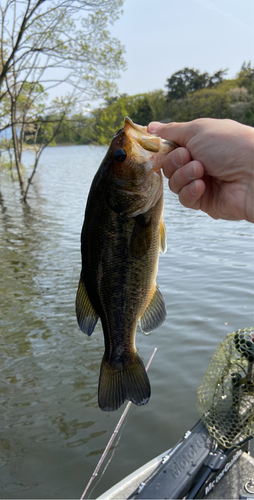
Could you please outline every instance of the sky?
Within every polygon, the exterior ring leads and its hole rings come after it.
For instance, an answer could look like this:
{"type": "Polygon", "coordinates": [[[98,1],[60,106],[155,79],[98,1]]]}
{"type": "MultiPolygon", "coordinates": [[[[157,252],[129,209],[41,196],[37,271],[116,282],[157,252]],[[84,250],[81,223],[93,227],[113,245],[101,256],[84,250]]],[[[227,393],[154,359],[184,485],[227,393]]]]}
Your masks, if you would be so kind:
{"type": "Polygon", "coordinates": [[[219,70],[228,68],[227,78],[234,78],[244,62],[252,61],[254,66],[254,0],[125,0],[123,7],[124,13],[120,18],[110,29],[111,34],[120,40],[125,46],[125,58],[127,65],[127,70],[121,73],[121,78],[116,80],[120,93],[126,93],[132,95],[165,88],[166,81],[173,73],[186,67],[197,69],[212,74],[219,70]]]}

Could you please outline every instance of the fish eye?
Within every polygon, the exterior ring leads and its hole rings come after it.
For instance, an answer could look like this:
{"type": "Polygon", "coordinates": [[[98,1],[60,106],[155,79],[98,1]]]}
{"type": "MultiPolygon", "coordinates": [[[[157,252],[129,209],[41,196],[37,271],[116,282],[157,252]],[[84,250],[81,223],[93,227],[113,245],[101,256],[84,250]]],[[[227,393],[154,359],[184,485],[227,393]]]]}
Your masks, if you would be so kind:
{"type": "Polygon", "coordinates": [[[127,155],[126,151],[124,149],[120,148],[118,149],[114,152],[114,159],[118,162],[122,162],[126,159],[127,155]]]}

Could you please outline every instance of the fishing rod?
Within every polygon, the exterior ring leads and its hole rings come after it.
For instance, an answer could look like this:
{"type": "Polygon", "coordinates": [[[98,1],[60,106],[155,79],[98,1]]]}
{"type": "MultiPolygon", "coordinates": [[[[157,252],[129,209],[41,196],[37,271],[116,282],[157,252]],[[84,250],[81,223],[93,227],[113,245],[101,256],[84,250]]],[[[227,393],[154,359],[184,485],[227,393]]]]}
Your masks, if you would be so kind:
{"type": "MultiPolygon", "coordinates": [[[[100,469],[118,433],[131,406],[133,402],[129,401],[124,410],[112,434],[110,439],[107,444],[101,457],[85,489],[81,497],[80,496],[80,500],[84,499],[86,494],[92,483],[97,476],[100,469]]],[[[157,350],[157,348],[155,348],[146,367],[147,372],[149,368],[157,350]]]]}

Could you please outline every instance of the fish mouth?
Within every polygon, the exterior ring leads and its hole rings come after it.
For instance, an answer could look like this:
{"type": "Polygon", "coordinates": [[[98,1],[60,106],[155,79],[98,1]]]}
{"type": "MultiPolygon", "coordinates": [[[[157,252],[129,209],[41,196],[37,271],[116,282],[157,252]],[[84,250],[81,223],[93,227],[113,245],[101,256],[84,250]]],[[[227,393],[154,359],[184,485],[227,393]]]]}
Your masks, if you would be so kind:
{"type": "MultiPolygon", "coordinates": [[[[158,156],[162,159],[168,153],[178,147],[179,147],[175,142],[166,140],[161,138],[155,134],[151,134],[147,132],[147,127],[139,125],[133,122],[129,117],[125,117],[124,124],[124,128],[128,136],[133,140],[137,142],[144,150],[154,154],[159,153],[158,156]]],[[[161,169],[161,161],[156,161],[153,169],[152,170],[156,172],[161,169]]]]}
{"type": "MultiPolygon", "coordinates": [[[[121,211],[120,215],[124,217],[135,217],[146,212],[156,204],[163,194],[163,179],[161,169],[165,158],[168,153],[179,146],[173,142],[165,140],[156,135],[147,132],[147,127],[136,124],[127,116],[124,121],[124,126],[120,131],[120,139],[118,144],[122,146],[127,154],[128,161],[126,163],[126,175],[123,174],[121,179],[116,180],[116,188],[119,192],[124,193],[125,198],[130,202],[128,207],[121,211]]],[[[123,173],[125,171],[123,163],[123,173]]]]}

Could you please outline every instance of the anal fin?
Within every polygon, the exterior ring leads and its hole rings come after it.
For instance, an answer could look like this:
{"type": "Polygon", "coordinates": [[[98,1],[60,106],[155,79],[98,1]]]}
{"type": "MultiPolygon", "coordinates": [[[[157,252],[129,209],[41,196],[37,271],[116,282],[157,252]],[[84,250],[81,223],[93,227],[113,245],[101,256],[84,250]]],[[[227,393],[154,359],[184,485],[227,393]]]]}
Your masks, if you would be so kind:
{"type": "Polygon", "coordinates": [[[90,336],[93,332],[99,317],[95,311],[91,303],[86,290],[86,289],[81,276],[79,283],[76,298],[76,314],[78,323],[80,328],[82,332],[90,336]]]}
{"type": "Polygon", "coordinates": [[[166,310],[164,300],[162,295],[156,283],[155,285],[150,300],[145,310],[140,318],[139,318],[141,330],[148,335],[151,331],[155,329],[163,323],[166,317],[166,310]]]}

